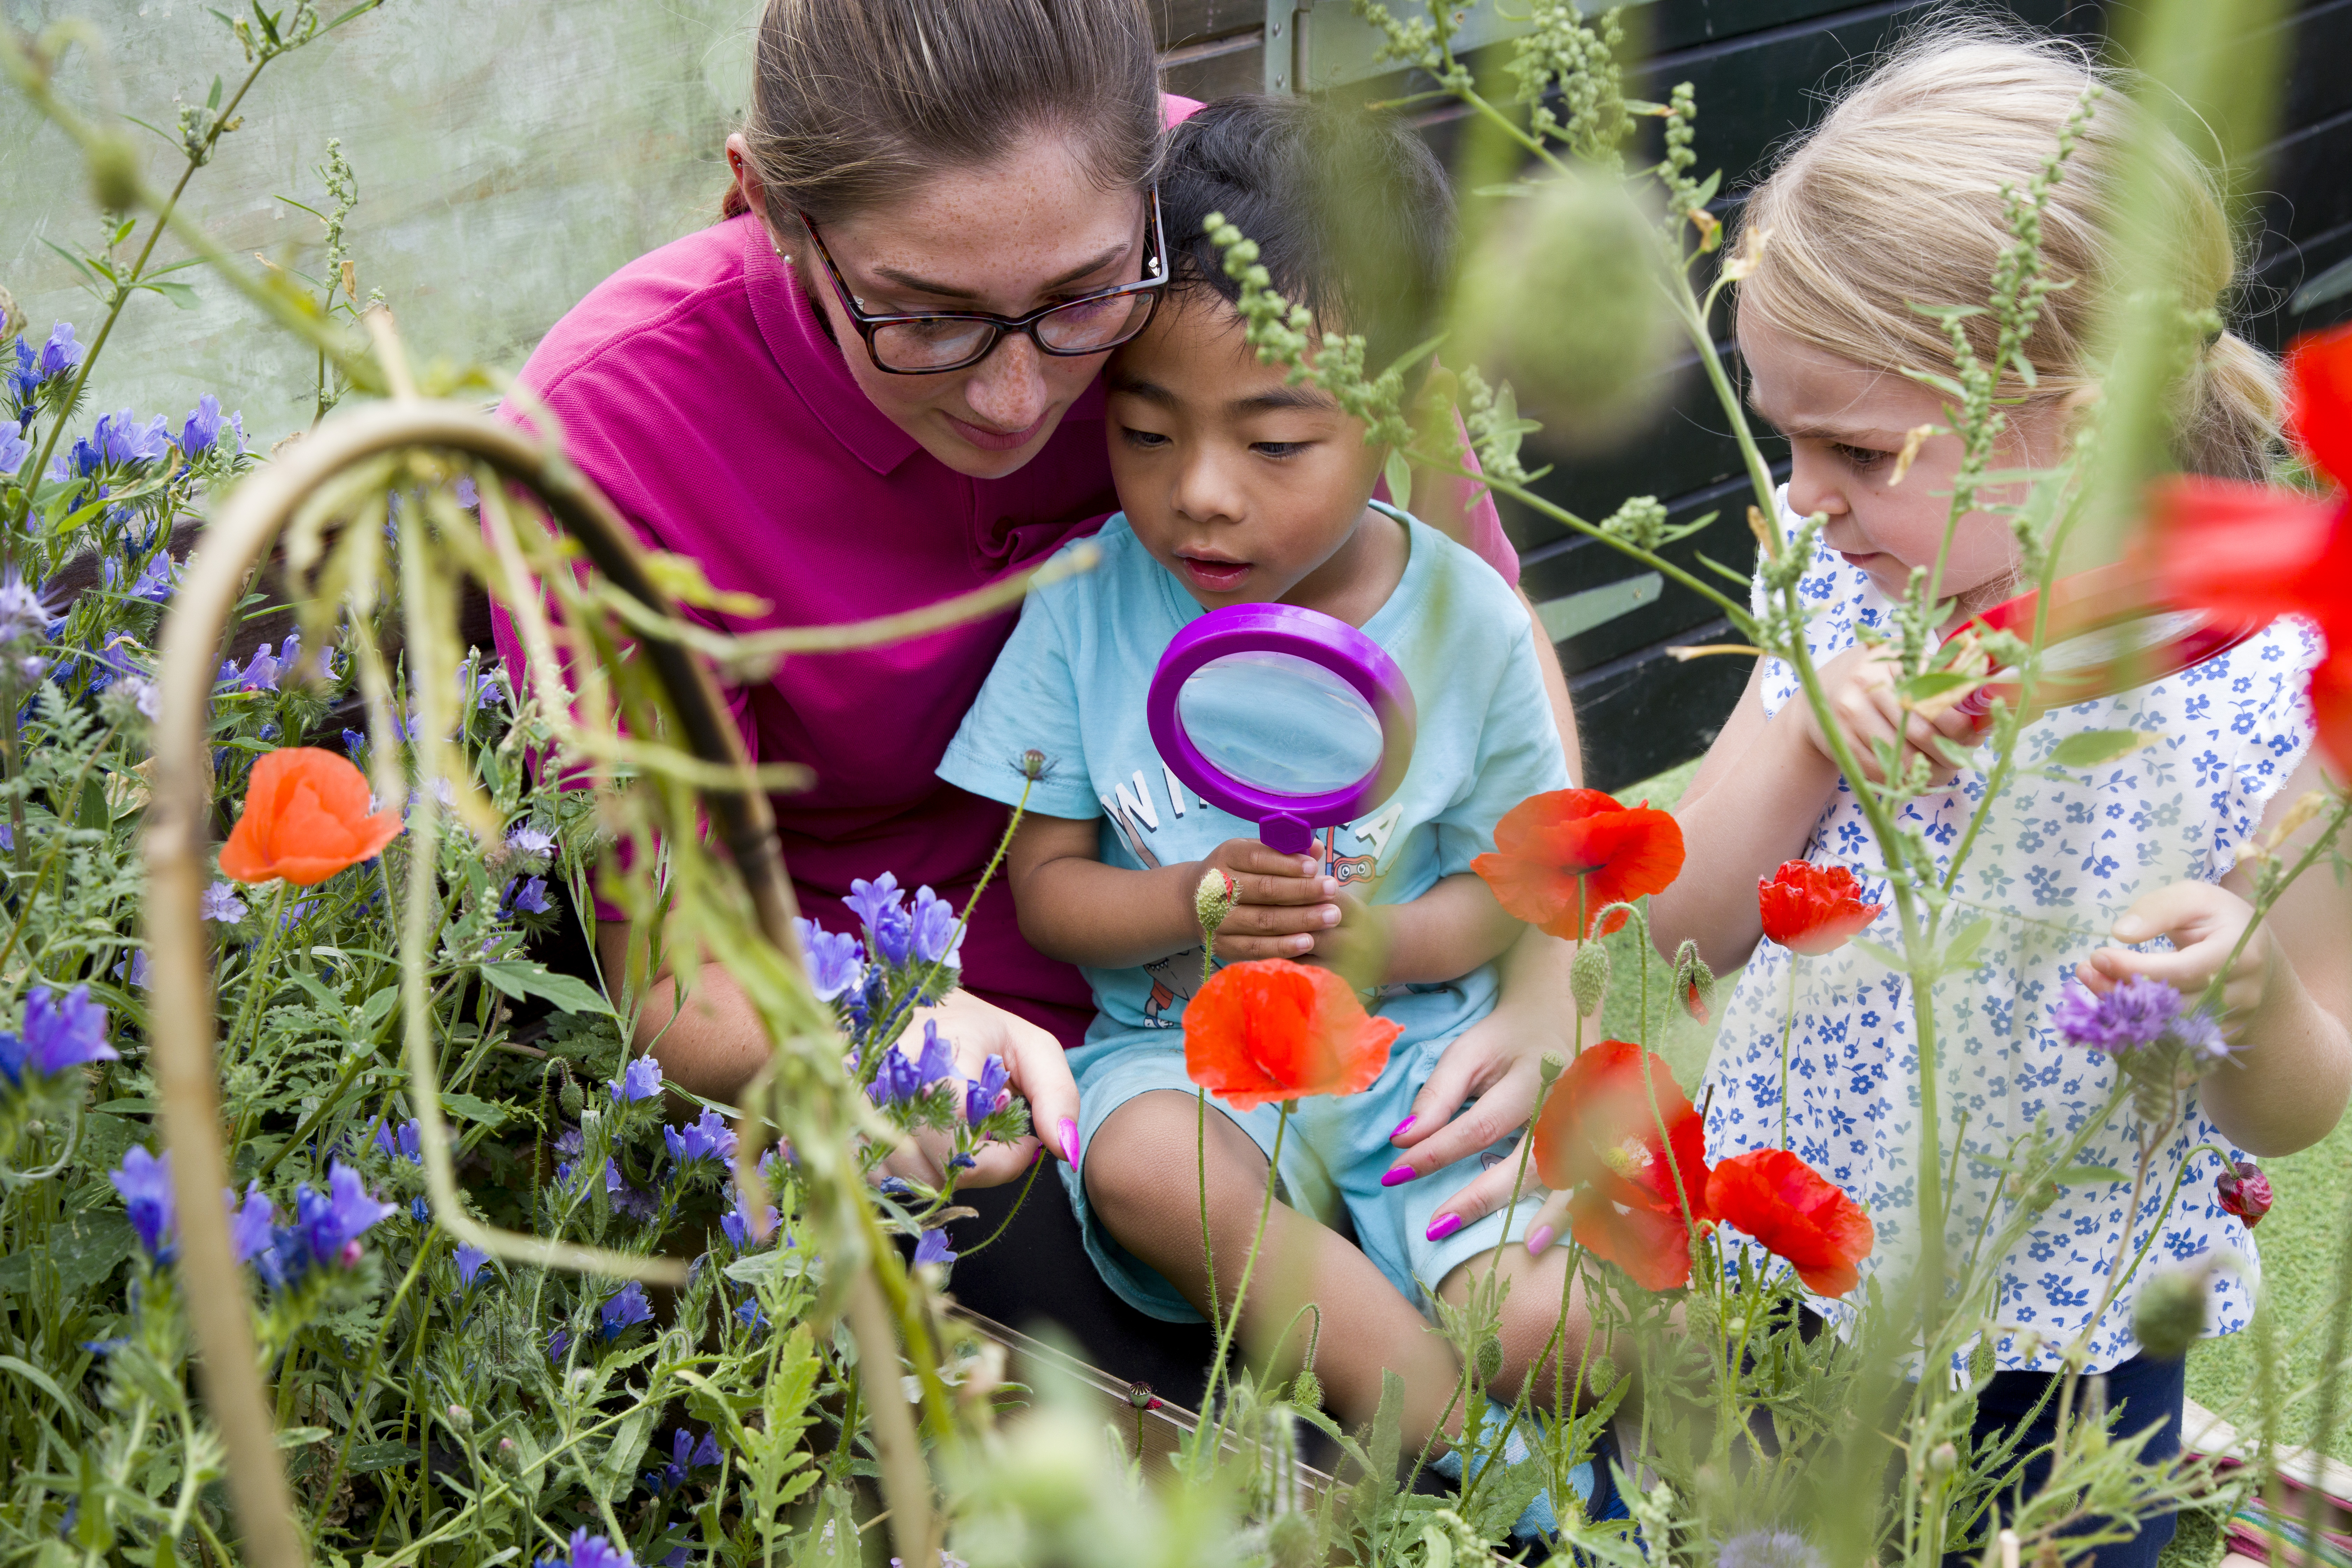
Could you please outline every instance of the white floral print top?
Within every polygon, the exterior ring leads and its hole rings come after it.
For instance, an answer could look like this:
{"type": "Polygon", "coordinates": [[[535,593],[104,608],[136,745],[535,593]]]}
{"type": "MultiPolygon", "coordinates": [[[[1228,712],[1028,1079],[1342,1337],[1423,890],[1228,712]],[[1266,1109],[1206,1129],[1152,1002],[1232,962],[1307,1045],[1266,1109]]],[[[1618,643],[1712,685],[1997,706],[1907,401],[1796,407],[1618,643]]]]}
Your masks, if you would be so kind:
{"type": "MultiPolygon", "coordinates": [[[[2303,692],[2322,645],[2308,623],[2283,619],[2220,658],[2128,693],[2047,713],[2020,739],[2017,771],[1987,818],[1956,882],[1948,933],[1990,917],[1971,964],[1935,984],[1939,1136],[1951,1182],[1945,1247],[1954,1273],[2021,1213],[2002,1164],[2041,1126],[2063,1140],[2102,1111],[2116,1081],[2114,1063],[2056,1035],[2049,1011],[2076,965],[2135,900],[2170,881],[2221,878],[2311,742],[2314,725],[2303,692]],[[2123,728],[2157,737],[2140,750],[2094,770],[2051,769],[2050,753],[2070,733],[2123,728]]],[[[1781,1145],[1782,1029],[1789,1019],[1787,1145],[1864,1205],[1876,1227],[1877,1247],[1863,1268],[1895,1288],[1916,1253],[1916,1175],[1924,1128],[1910,982],[1854,944],[1805,958],[1761,940],[1727,1006],[1707,1078],[1709,1159],[1781,1145]]],[[[2144,1128],[2127,1095],[2074,1161],[2125,1178],[2065,1185],[2000,1261],[1991,1342],[2000,1369],[2055,1371],[2064,1348],[2091,1324],[2120,1258],[2127,1280],[2090,1333],[2087,1369],[2104,1371],[2137,1354],[2130,1310],[2139,1285],[2153,1273],[2213,1258],[2208,1334],[2232,1332],[2248,1323],[2259,1278],[2252,1237],[2215,1201],[2222,1140],[2192,1089],[2170,1134],[2152,1153],[2128,1243],[2124,1237],[2144,1128]]],[[[1857,627],[1886,625],[1890,604],[1863,573],[1820,546],[1800,590],[1814,607],[1806,637],[1817,662],[1853,645],[1857,627]]],[[[1807,842],[1809,861],[1850,868],[1886,909],[1865,936],[1891,950],[1902,944],[1879,850],[1852,790],[1843,780],[1807,842]]],[[[1948,860],[1986,793],[1986,774],[1964,770],[1950,788],[1916,800],[1902,816],[1948,860]]],[[[1801,694],[1793,667],[1769,659],[1761,688],[1768,715],[1801,694]]],[[[1781,500],[1784,533],[1799,526],[1781,500]]]]}

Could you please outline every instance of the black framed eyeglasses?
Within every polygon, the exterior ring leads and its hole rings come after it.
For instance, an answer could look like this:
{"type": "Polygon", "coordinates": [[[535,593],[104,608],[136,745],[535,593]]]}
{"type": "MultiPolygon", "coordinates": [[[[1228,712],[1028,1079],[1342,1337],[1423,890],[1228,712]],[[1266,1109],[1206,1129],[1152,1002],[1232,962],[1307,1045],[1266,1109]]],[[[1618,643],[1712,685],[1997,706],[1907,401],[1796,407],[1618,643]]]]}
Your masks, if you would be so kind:
{"type": "Polygon", "coordinates": [[[798,214],[828,272],[846,312],[861,334],[876,368],[893,374],[935,374],[963,369],[985,360],[1007,331],[1024,332],[1045,355],[1080,357],[1104,353],[1135,338],[1147,326],[1170,279],[1156,185],[1147,192],[1151,248],[1141,280],[1097,290],[1013,318],[979,312],[868,313],[851,290],[814,223],[804,212],[798,214]]]}

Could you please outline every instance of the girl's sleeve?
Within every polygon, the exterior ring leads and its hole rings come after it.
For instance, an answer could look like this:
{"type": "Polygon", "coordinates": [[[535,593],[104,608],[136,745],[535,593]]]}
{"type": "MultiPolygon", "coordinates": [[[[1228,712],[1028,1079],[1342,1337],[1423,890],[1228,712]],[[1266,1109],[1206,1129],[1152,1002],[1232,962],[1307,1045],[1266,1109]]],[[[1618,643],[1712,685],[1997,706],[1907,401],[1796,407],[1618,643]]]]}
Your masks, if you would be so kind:
{"type": "Polygon", "coordinates": [[[1092,786],[1081,734],[1078,692],[1061,614],[1067,593],[1049,589],[1026,598],[1018,623],[936,771],[940,777],[975,795],[1013,805],[1027,790],[1026,809],[1052,816],[1087,820],[1102,815],[1092,786]],[[1034,782],[1024,769],[1024,757],[1034,751],[1044,759],[1034,782]]]}

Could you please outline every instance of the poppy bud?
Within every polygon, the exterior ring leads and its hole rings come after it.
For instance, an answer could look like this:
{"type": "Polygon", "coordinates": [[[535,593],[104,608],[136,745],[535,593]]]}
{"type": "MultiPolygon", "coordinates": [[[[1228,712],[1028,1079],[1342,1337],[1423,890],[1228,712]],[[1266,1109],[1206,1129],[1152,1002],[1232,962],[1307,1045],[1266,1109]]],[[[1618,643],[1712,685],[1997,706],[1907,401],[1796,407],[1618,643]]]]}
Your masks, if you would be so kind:
{"type": "Polygon", "coordinates": [[[2232,1171],[2225,1171],[2217,1180],[2216,1187],[2219,1203],[2223,1211],[2239,1218],[2251,1230],[2273,1206],[2273,1194],[2266,1175],[2252,1162],[2237,1162],[2232,1171]]]}
{"type": "Polygon", "coordinates": [[[1313,1521],[1306,1512],[1292,1510],[1278,1515],[1268,1531],[1268,1555],[1275,1568],[1309,1568],[1322,1560],[1323,1554],[1318,1551],[1317,1533],[1313,1521]]]}
{"type": "Polygon", "coordinates": [[[140,162],[138,153],[126,135],[117,132],[102,136],[89,148],[86,160],[94,200],[102,210],[111,213],[127,213],[136,205],[139,192],[140,162]]]}
{"type": "Polygon", "coordinates": [[[1674,975],[1675,991],[1686,1011],[1694,1019],[1703,1024],[1709,1019],[1716,978],[1701,956],[1696,941],[1686,939],[1677,952],[1674,975]]]}
{"type": "Polygon", "coordinates": [[[2140,1289],[2134,1310],[2134,1331],[2145,1353],[2160,1360],[2179,1360],[2201,1335],[2207,1324],[2209,1268],[2167,1271],[2151,1276],[2140,1289]]]}
{"type": "Polygon", "coordinates": [[[582,1116],[584,1106],[584,1093],[578,1079],[567,1074],[559,1096],[563,1114],[575,1120],[582,1116]]]}
{"type": "Polygon", "coordinates": [[[1590,1017],[1600,1011],[1605,1001],[1611,977],[1611,962],[1606,948],[1598,942],[1588,942],[1580,944],[1571,964],[1571,989],[1580,1016],[1590,1017]]]}
{"type": "Polygon", "coordinates": [[[1477,1369],[1482,1381],[1490,1383],[1499,1375],[1502,1364],[1502,1352],[1498,1339],[1487,1338],[1480,1343],[1475,1359],[1477,1369]]]}
{"type": "Polygon", "coordinates": [[[1196,887],[1195,900],[1196,920],[1206,941],[1213,939],[1230,913],[1237,896],[1237,887],[1231,876],[1221,868],[1212,866],[1204,870],[1196,887]]]}
{"type": "Polygon", "coordinates": [[[1302,1367],[1294,1382],[1292,1403],[1306,1410],[1320,1410],[1323,1399],[1322,1384],[1311,1367],[1302,1367]]]}

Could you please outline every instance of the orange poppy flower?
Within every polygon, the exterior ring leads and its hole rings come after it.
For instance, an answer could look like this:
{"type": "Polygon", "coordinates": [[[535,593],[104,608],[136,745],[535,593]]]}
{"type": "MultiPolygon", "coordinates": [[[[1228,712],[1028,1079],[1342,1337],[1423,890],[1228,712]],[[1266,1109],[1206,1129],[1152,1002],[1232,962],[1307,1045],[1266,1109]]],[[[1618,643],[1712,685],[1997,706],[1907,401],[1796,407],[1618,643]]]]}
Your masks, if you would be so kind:
{"type": "Polygon", "coordinates": [[[1328,970],[1275,958],[1234,963],[1218,972],[1187,1005],[1183,1018],[1187,1073],[1192,1080],[1236,1110],[1316,1095],[1349,1095],[1365,1090],[1379,1078],[1402,1024],[1367,1015],[1349,984],[1328,970]]]}
{"type": "Polygon", "coordinates": [[[1832,952],[1868,927],[1884,910],[1883,904],[1863,902],[1856,879],[1845,866],[1821,868],[1802,859],[1785,862],[1770,879],[1759,879],[1759,900],[1763,932],[1768,938],[1797,953],[1816,955],[1832,952]]]}
{"type": "Polygon", "coordinates": [[[2324,497],[2258,484],[2184,475],[2154,487],[2151,541],[2167,597],[2179,604],[2240,616],[2304,616],[2317,624],[2326,641],[2327,654],[2312,673],[2309,689],[2322,746],[2337,766],[2352,770],[2352,324],[2302,339],[2288,357],[2289,434],[2336,489],[2324,497]]]}
{"type": "MultiPolygon", "coordinates": [[[[1684,865],[1685,848],[1681,829],[1671,815],[1642,805],[1629,808],[1600,790],[1570,789],[1533,795],[1508,812],[1496,826],[1496,850],[1475,858],[1471,867],[1487,884],[1506,911],[1562,939],[1580,940],[1591,935],[1599,911],[1608,905],[1663,890],[1673,882],[1684,865]]],[[[1605,924],[1603,934],[1625,923],[1622,911],[1605,924]]]]}
{"type": "Polygon", "coordinates": [[[1554,1083],[1534,1127],[1535,1160],[1539,1176],[1552,1190],[1570,1192],[1571,1235],[1595,1255],[1616,1263],[1646,1289],[1676,1289],[1689,1280],[1692,1232],[1710,1218],[1702,1121],[1663,1059],[1629,1042],[1608,1040],[1585,1048],[1554,1083]]]}
{"type": "Polygon", "coordinates": [[[221,875],[245,884],[281,879],[304,887],[319,883],[354,864],[376,856],[404,826],[396,812],[370,813],[370,790],[361,771],[344,757],[315,747],[280,748],[260,756],[252,768],[245,806],[218,858],[221,875]]]}
{"type": "Polygon", "coordinates": [[[1747,1233],[1769,1251],[1791,1263],[1807,1288],[1824,1296],[1843,1296],[1859,1283],[1858,1264],[1874,1247],[1874,1228],[1868,1215],[1842,1190],[1787,1150],[1767,1149],[1728,1158],[1715,1167],[1707,1181],[1709,1205],[1718,1219],[1747,1233]]]}

